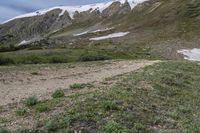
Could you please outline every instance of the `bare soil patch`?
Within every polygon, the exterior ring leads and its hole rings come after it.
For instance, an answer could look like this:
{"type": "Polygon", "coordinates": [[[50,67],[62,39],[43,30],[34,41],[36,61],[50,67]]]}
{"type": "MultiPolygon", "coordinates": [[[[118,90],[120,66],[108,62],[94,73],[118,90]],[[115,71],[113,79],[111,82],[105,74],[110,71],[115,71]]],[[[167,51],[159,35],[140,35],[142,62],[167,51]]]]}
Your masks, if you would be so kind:
{"type": "Polygon", "coordinates": [[[18,102],[26,97],[35,95],[40,99],[47,99],[51,96],[52,92],[59,88],[63,89],[67,89],[71,85],[75,83],[83,83],[100,82],[107,78],[123,74],[137,70],[146,66],[151,65],[159,61],[137,60],[139,61],[127,60],[125,61],[108,61],[98,62],[82,63],[68,64],[46,65],[32,65],[14,66],[0,67],[0,105],[5,105],[10,103],[14,103],[18,102]]]}

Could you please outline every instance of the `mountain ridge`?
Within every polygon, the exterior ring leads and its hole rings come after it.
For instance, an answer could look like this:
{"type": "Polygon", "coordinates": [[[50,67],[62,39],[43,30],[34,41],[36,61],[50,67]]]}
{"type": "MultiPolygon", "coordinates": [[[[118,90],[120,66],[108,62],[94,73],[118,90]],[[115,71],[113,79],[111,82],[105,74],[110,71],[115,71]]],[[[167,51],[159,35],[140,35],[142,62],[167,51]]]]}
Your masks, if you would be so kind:
{"type": "Polygon", "coordinates": [[[81,8],[78,6],[74,7],[70,7],[70,10],[66,10],[70,6],[64,7],[65,6],[59,7],[55,7],[43,10],[38,11],[31,13],[19,16],[12,19],[8,20],[3,24],[1,25],[0,30],[0,43],[4,45],[9,44],[15,45],[25,40],[39,40],[36,38],[42,38],[46,35],[50,33],[66,27],[68,27],[74,24],[76,24],[80,25],[80,23],[94,23],[102,21],[111,17],[118,14],[119,15],[127,14],[135,6],[148,0],[115,0],[105,3],[100,3],[91,5],[87,5],[81,6],[81,8]]]}
{"type": "Polygon", "coordinates": [[[132,10],[128,2],[122,4],[119,2],[114,2],[107,8],[101,12],[95,10],[91,12],[91,10],[80,12],[76,12],[73,20],[67,11],[62,14],[62,10],[58,9],[52,10],[43,15],[17,19],[9,22],[0,26],[0,47],[1,51],[5,51],[5,47],[12,50],[14,46],[16,50],[23,49],[28,49],[34,47],[38,47],[41,49],[66,48],[73,48],[90,49],[95,47],[95,50],[103,49],[109,51],[123,51],[128,48],[128,53],[135,55],[135,51],[137,54],[137,49],[141,50],[143,49],[148,50],[147,55],[166,58],[169,59],[182,57],[176,51],[183,49],[191,49],[200,47],[198,42],[200,33],[199,22],[200,10],[200,2],[197,0],[192,1],[186,0],[149,0],[135,6],[132,10]],[[125,33],[130,32],[125,36],[121,36],[117,38],[108,38],[107,36],[120,33],[125,33]],[[107,38],[103,40],[95,39],[100,37],[107,38]],[[109,30],[103,30],[105,29],[111,29],[109,30]]]}
{"type": "Polygon", "coordinates": [[[80,12],[84,12],[90,10],[90,12],[96,11],[100,11],[101,13],[107,8],[113,4],[115,2],[120,2],[121,4],[122,5],[126,3],[130,3],[129,4],[132,10],[137,4],[139,4],[149,0],[110,0],[112,1],[99,3],[93,4],[84,5],[70,6],[57,6],[49,8],[43,9],[28,13],[20,15],[5,21],[0,24],[4,24],[11,21],[16,19],[30,17],[42,15],[46,14],[46,13],[56,9],[58,9],[62,10],[59,15],[60,16],[61,16],[67,11],[70,15],[71,19],[73,19],[74,14],[77,12],[82,13],[80,12]]]}

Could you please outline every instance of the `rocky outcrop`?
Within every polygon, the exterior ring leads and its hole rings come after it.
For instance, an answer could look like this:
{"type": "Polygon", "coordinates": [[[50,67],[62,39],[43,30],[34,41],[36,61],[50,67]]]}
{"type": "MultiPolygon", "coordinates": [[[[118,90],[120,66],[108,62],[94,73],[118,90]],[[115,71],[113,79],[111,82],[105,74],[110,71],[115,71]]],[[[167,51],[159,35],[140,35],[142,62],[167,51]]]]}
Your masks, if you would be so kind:
{"type": "Polygon", "coordinates": [[[118,15],[125,14],[131,11],[131,8],[128,2],[127,1],[123,4],[122,4],[119,2],[115,2],[110,5],[112,6],[110,6],[106,9],[103,11],[103,16],[106,17],[110,17],[114,15],[118,15]]]}

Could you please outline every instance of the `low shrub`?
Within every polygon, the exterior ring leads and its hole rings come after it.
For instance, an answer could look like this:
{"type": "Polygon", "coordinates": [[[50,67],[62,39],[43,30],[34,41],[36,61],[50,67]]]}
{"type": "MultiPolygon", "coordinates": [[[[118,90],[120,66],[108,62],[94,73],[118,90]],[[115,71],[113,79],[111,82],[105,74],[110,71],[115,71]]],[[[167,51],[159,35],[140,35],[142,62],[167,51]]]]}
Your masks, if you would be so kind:
{"type": "Polygon", "coordinates": [[[116,103],[112,101],[106,101],[102,103],[102,108],[107,111],[110,110],[118,110],[119,109],[116,103]]]}
{"type": "Polygon", "coordinates": [[[20,63],[25,64],[35,64],[44,63],[44,59],[42,57],[35,55],[30,55],[26,56],[20,57],[20,63]]]}
{"type": "Polygon", "coordinates": [[[15,112],[16,112],[16,115],[21,116],[25,115],[27,112],[26,108],[20,107],[21,108],[17,108],[15,112]]]}
{"type": "Polygon", "coordinates": [[[16,63],[11,59],[7,57],[1,56],[0,56],[0,65],[5,65],[12,64],[16,63]]]}
{"type": "Polygon", "coordinates": [[[40,73],[36,72],[31,72],[31,75],[40,75],[40,73]]]}
{"type": "Polygon", "coordinates": [[[43,103],[36,105],[36,110],[39,112],[45,112],[51,109],[49,107],[47,104],[43,103]]]}
{"type": "Polygon", "coordinates": [[[38,103],[38,99],[34,96],[33,96],[26,98],[24,102],[26,104],[24,105],[31,106],[36,105],[38,103]]]}
{"type": "Polygon", "coordinates": [[[0,126],[0,133],[9,133],[9,131],[5,128],[1,128],[0,126]]]}
{"type": "Polygon", "coordinates": [[[58,98],[66,96],[65,95],[63,90],[59,89],[60,90],[56,90],[52,95],[53,98],[58,98]]]}
{"type": "Polygon", "coordinates": [[[18,129],[13,133],[38,133],[39,131],[40,130],[36,129],[22,128],[24,127],[18,129]]]}
{"type": "Polygon", "coordinates": [[[16,48],[14,45],[11,45],[7,46],[0,46],[0,52],[8,52],[17,50],[17,46],[16,48]]]}
{"type": "Polygon", "coordinates": [[[85,84],[76,83],[72,85],[70,85],[71,90],[72,89],[81,89],[85,87],[85,84]]]}
{"type": "Polygon", "coordinates": [[[47,122],[45,128],[46,126],[46,128],[49,132],[53,132],[57,130],[58,128],[57,122],[53,120],[51,120],[47,122]]]}
{"type": "Polygon", "coordinates": [[[49,63],[67,63],[68,62],[66,58],[61,56],[54,56],[49,58],[49,63]]]}
{"type": "Polygon", "coordinates": [[[172,132],[167,130],[163,130],[158,133],[172,133],[172,132]]]}
{"type": "Polygon", "coordinates": [[[133,132],[137,133],[141,133],[145,132],[143,133],[149,132],[151,131],[147,128],[145,128],[147,127],[140,123],[135,123],[133,129],[132,128],[133,132]]]}
{"type": "Polygon", "coordinates": [[[90,61],[94,61],[107,60],[111,59],[109,56],[96,54],[91,54],[87,53],[89,54],[84,54],[79,57],[79,61],[84,61],[82,62],[90,61]]]}
{"type": "Polygon", "coordinates": [[[128,129],[127,129],[123,127],[119,124],[114,121],[111,121],[107,123],[102,129],[100,133],[128,133],[129,132],[128,129]]]}

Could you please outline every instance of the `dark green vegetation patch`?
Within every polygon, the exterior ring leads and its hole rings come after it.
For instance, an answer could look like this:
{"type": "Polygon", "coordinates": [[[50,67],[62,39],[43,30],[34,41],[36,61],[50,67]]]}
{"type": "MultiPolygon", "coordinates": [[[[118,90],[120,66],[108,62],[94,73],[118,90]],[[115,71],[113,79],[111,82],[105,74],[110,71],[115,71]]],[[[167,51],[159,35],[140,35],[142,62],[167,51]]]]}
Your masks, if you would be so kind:
{"type": "Polygon", "coordinates": [[[58,98],[66,96],[65,95],[63,90],[59,89],[60,90],[56,90],[52,95],[53,98],[58,98]]]}
{"type": "Polygon", "coordinates": [[[24,100],[24,104],[27,106],[32,106],[37,104],[38,102],[38,101],[37,97],[33,96],[31,96],[29,97],[24,100]]]}

